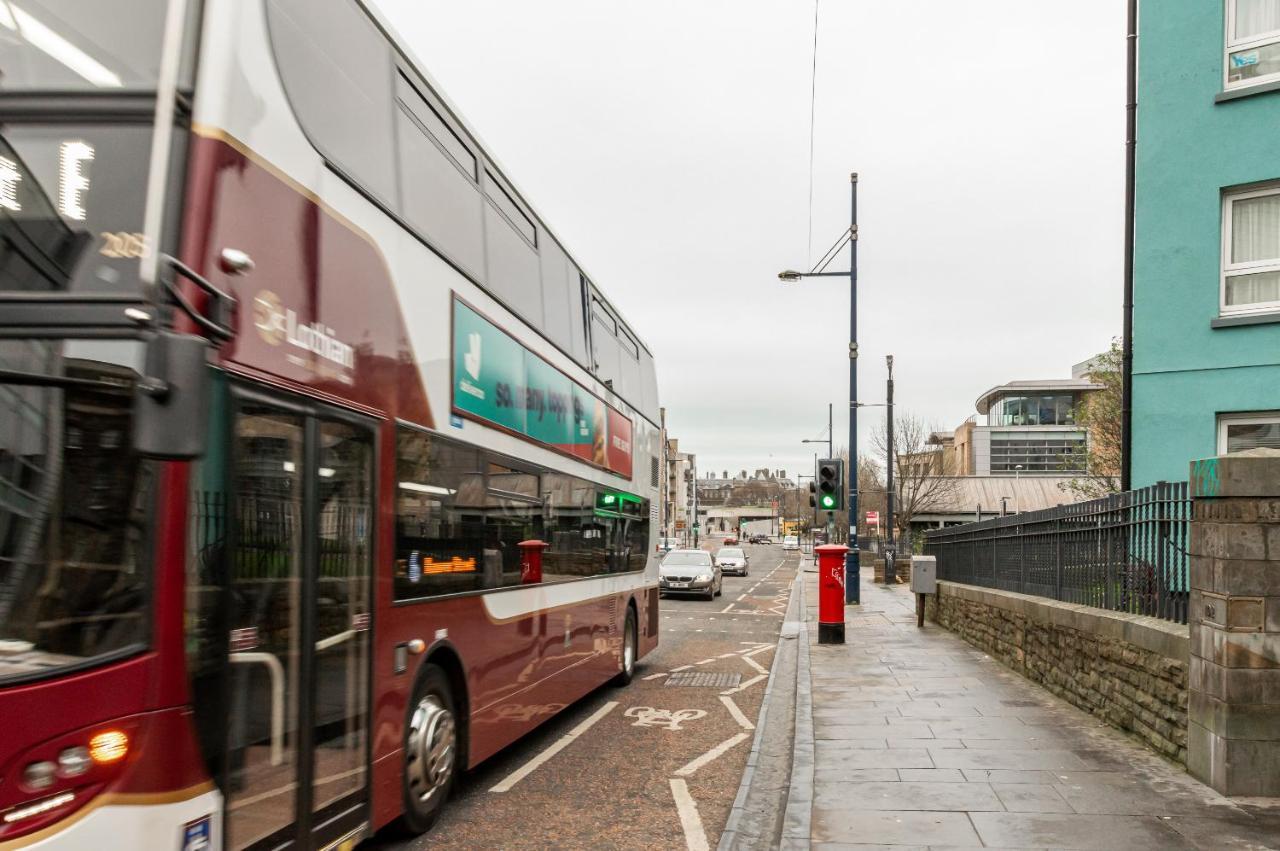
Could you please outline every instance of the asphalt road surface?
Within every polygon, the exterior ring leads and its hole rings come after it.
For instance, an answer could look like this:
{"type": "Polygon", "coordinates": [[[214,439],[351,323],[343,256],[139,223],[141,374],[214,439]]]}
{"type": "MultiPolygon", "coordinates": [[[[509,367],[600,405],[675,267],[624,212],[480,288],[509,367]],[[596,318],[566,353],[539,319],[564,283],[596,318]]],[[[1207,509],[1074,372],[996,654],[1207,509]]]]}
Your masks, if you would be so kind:
{"type": "Polygon", "coordinates": [[[776,546],[749,546],[750,576],[725,576],[722,596],[710,601],[688,598],[663,598],[659,647],[639,662],[633,683],[625,688],[603,687],[461,779],[442,817],[428,834],[408,841],[379,836],[362,847],[379,849],[476,848],[714,849],[723,830],[743,774],[799,557],[776,546]]]}

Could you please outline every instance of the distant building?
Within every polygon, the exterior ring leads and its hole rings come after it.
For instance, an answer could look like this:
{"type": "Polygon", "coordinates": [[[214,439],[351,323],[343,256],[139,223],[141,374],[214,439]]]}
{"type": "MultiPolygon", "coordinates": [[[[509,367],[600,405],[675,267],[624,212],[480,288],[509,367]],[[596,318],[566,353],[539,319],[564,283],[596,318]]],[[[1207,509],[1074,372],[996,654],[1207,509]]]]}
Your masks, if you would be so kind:
{"type": "Polygon", "coordinates": [[[1086,394],[1103,387],[1090,379],[1082,378],[1013,381],[990,389],[978,398],[976,405],[978,415],[985,417],[985,424],[975,423],[966,438],[970,456],[965,462],[973,475],[1021,474],[1030,475],[1060,475],[1083,472],[1088,436],[1085,428],[1076,423],[1075,417],[1078,406],[1086,394]]]}
{"type": "Polygon", "coordinates": [[[1275,2],[1228,0],[1221,2],[1144,3],[1139,23],[1133,333],[1131,480],[1135,488],[1161,480],[1187,480],[1189,460],[1257,447],[1280,447],[1280,10],[1275,2]]]}
{"type": "Polygon", "coordinates": [[[667,473],[665,485],[665,503],[663,536],[683,540],[692,538],[696,481],[696,455],[679,451],[677,439],[669,438],[667,442],[667,473]]]}

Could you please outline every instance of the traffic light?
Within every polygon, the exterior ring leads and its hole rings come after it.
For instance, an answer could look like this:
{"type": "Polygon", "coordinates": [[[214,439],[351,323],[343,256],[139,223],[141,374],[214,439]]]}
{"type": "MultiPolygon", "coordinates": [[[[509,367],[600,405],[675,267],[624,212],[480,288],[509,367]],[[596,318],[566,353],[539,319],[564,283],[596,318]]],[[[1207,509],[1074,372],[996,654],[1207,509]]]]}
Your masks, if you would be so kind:
{"type": "Polygon", "coordinates": [[[810,493],[809,498],[809,503],[811,508],[816,508],[817,503],[816,500],[816,490],[814,482],[809,482],[809,489],[810,493]]]}
{"type": "Polygon", "coordinates": [[[843,465],[840,458],[819,460],[817,482],[818,508],[827,511],[836,511],[842,509],[842,479],[843,465]]]}

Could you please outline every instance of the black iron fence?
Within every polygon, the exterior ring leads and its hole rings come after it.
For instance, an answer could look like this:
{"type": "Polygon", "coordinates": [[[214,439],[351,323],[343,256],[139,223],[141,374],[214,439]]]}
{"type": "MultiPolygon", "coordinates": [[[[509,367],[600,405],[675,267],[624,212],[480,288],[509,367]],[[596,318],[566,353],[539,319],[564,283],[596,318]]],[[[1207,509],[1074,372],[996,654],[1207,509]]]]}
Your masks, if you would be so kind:
{"type": "Polygon", "coordinates": [[[1161,484],[1056,508],[996,518],[928,532],[925,552],[937,557],[937,578],[1187,623],[1188,569],[1187,543],[1191,505],[1186,482],[1161,484]]]}

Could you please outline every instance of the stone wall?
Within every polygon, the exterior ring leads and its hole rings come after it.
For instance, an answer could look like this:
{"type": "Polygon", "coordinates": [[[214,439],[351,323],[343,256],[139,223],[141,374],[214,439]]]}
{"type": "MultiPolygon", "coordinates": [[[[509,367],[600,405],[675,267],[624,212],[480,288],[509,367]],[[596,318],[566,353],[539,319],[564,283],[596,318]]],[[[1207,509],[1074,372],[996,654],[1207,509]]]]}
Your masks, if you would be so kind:
{"type": "Polygon", "coordinates": [[[1225,795],[1280,796],[1280,450],[1254,450],[1195,462],[1191,469],[1193,512],[1190,540],[1190,741],[1188,765],[1191,774],[1225,795]]]}
{"type": "Polygon", "coordinates": [[[928,617],[1060,697],[1122,731],[1129,732],[1166,757],[1184,764],[1187,758],[1187,685],[1189,644],[1188,627],[1152,618],[1115,612],[1004,591],[939,580],[938,594],[928,596],[928,617]]]}

